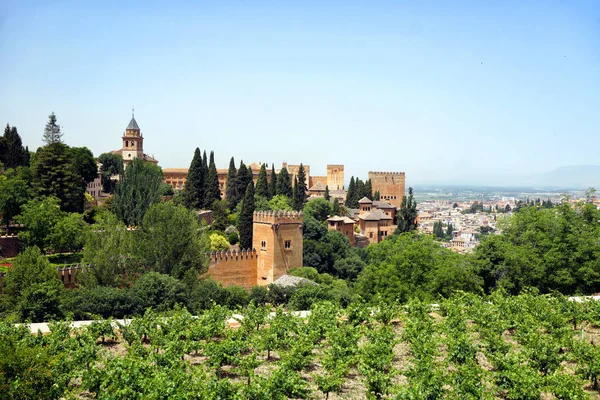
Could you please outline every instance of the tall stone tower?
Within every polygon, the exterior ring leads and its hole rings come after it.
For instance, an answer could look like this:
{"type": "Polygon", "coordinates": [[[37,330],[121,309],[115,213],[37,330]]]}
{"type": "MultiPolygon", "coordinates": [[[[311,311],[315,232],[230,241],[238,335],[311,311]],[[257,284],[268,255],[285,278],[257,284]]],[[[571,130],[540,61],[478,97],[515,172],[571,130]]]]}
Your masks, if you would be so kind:
{"type": "Polygon", "coordinates": [[[303,217],[302,212],[280,211],[256,211],[253,217],[253,247],[258,254],[257,265],[257,285],[267,285],[273,282],[286,273],[289,269],[302,266],[303,238],[303,217]]]}
{"type": "Polygon", "coordinates": [[[397,207],[401,206],[403,196],[405,195],[405,172],[370,172],[368,174],[368,178],[371,180],[373,193],[380,191],[381,199],[387,201],[397,207]]]}
{"type": "Polygon", "coordinates": [[[134,158],[140,158],[144,159],[143,146],[143,137],[140,129],[134,117],[133,110],[132,111],[132,116],[131,120],[128,125],[122,138],[123,142],[121,153],[125,165],[129,164],[134,158]]]}
{"type": "Polygon", "coordinates": [[[327,184],[330,190],[339,190],[343,189],[344,185],[344,165],[327,165],[327,184]]]}

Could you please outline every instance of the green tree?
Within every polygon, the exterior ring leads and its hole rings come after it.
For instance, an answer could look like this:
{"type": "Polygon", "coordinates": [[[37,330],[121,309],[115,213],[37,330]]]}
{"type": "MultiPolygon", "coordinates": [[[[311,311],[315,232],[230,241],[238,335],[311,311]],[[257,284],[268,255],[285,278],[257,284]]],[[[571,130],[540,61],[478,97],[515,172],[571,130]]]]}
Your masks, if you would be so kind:
{"type": "Polygon", "coordinates": [[[39,248],[34,246],[25,249],[15,260],[12,267],[5,276],[3,296],[5,308],[17,312],[22,320],[30,320],[38,322],[46,318],[52,318],[59,317],[58,302],[59,291],[62,286],[56,270],[42,254],[39,248]]]}
{"type": "Polygon", "coordinates": [[[162,170],[158,166],[144,161],[136,157],[128,166],[124,173],[123,180],[118,183],[113,201],[111,207],[115,214],[128,225],[136,226],[141,224],[143,218],[147,210],[153,205],[160,201],[160,189],[163,178],[162,170]]]}
{"type": "Polygon", "coordinates": [[[71,161],[75,171],[80,178],[84,191],[87,185],[98,177],[98,167],[91,151],[85,147],[73,147],[69,149],[71,161]]]}
{"type": "Polygon", "coordinates": [[[218,179],[218,175],[216,167],[214,160],[214,154],[211,150],[210,157],[210,162],[206,184],[205,207],[210,208],[215,201],[221,200],[221,193],[218,179]]]}
{"type": "Polygon", "coordinates": [[[28,158],[29,159],[28,151],[22,145],[21,138],[17,131],[16,127],[10,127],[8,123],[5,129],[3,138],[4,140],[4,146],[0,146],[0,160],[6,169],[12,168],[16,168],[20,166],[29,166],[28,158]]]}
{"type": "MultiPolygon", "coordinates": [[[[241,160],[240,163],[235,181],[237,186],[236,193],[237,196],[233,204],[237,207],[238,203],[243,200],[246,190],[248,183],[252,182],[252,177],[246,165],[241,160]]],[[[232,205],[232,209],[234,208],[232,205]]]]}
{"type": "Polygon", "coordinates": [[[476,292],[481,290],[482,282],[467,258],[448,249],[442,247],[430,236],[418,236],[413,233],[405,233],[398,235],[392,235],[386,240],[368,247],[369,259],[369,264],[360,275],[356,284],[357,293],[368,300],[379,293],[384,299],[403,302],[415,297],[426,300],[432,300],[439,294],[448,297],[456,290],[476,292]]]}
{"type": "Polygon", "coordinates": [[[195,148],[194,155],[188,171],[188,175],[185,183],[184,194],[184,201],[187,207],[193,209],[201,209],[204,201],[205,182],[203,174],[204,172],[202,164],[202,156],[199,148],[195,148]]]}
{"type": "Polygon", "coordinates": [[[175,304],[186,304],[185,288],[184,284],[180,281],[168,275],[162,274],[155,272],[149,272],[143,274],[132,286],[130,294],[135,305],[135,313],[141,315],[149,308],[159,311],[166,311],[174,308],[175,304]]]}
{"type": "Polygon", "coordinates": [[[270,200],[273,196],[277,195],[277,175],[275,171],[274,164],[272,164],[272,168],[271,170],[269,183],[268,200],[270,200]]]}
{"type": "Polygon", "coordinates": [[[62,143],[62,138],[63,134],[61,132],[61,128],[57,123],[57,119],[53,111],[49,117],[49,121],[46,125],[43,136],[43,141],[48,145],[52,145],[58,143],[62,143]]]}
{"type": "Polygon", "coordinates": [[[267,176],[266,168],[266,164],[262,164],[261,167],[255,189],[256,195],[259,196],[269,199],[269,190],[267,176]]]}
{"type": "Polygon", "coordinates": [[[66,215],[60,208],[60,200],[54,197],[42,197],[30,200],[26,204],[22,206],[22,211],[20,215],[16,217],[17,222],[24,225],[24,231],[19,234],[19,236],[26,246],[36,246],[44,250],[50,247],[50,237],[56,224],[66,215]]]}
{"type": "Polygon", "coordinates": [[[330,201],[331,195],[330,197],[329,189],[328,185],[326,185],[324,195],[325,200],[330,201]]]}
{"type": "Polygon", "coordinates": [[[301,210],[307,200],[308,195],[308,191],[306,175],[305,169],[302,162],[298,170],[297,179],[296,191],[294,194],[298,206],[298,210],[301,210]]]}
{"type": "Polygon", "coordinates": [[[357,178],[355,182],[357,195],[358,200],[362,199],[363,197],[367,197],[366,187],[364,182],[360,179],[357,178]]]}
{"type": "Polygon", "coordinates": [[[27,202],[30,192],[27,182],[16,174],[10,175],[5,179],[0,179],[0,213],[7,232],[9,229],[9,225],[13,218],[21,212],[21,207],[27,202]]]}
{"type": "Polygon", "coordinates": [[[82,177],[78,174],[76,169],[72,162],[70,148],[58,140],[57,141],[38,149],[33,162],[32,169],[34,181],[34,186],[41,196],[53,196],[57,198],[61,201],[61,208],[66,211],[73,212],[83,212],[85,187],[82,183],[82,177]]]}
{"type": "Polygon", "coordinates": [[[453,230],[454,232],[453,224],[450,222],[447,227],[446,236],[447,239],[450,240],[453,238],[453,230]]]}
{"type": "Polygon", "coordinates": [[[134,254],[136,244],[133,231],[128,230],[125,224],[112,213],[107,211],[99,215],[95,224],[90,229],[86,230],[84,252],[84,261],[91,266],[83,270],[79,281],[86,287],[93,287],[98,285],[115,286],[121,285],[131,279],[135,274],[143,271],[143,267],[134,254]]]}
{"type": "Polygon", "coordinates": [[[291,199],[293,196],[293,190],[292,185],[291,178],[286,167],[283,167],[280,171],[278,176],[276,180],[276,194],[285,196],[291,199]]]}
{"type": "Polygon", "coordinates": [[[397,217],[398,219],[398,226],[395,233],[401,233],[410,232],[416,230],[417,226],[416,220],[418,213],[416,207],[417,204],[413,196],[413,191],[412,187],[409,187],[409,191],[408,198],[405,194],[402,201],[400,210],[397,217]]]}
{"type": "Polygon", "coordinates": [[[270,211],[271,210],[279,210],[290,211],[293,209],[291,203],[290,198],[286,196],[282,195],[276,195],[268,202],[270,211]]]}
{"type": "Polygon", "coordinates": [[[52,229],[48,239],[49,244],[52,249],[59,252],[72,252],[80,250],[83,246],[85,241],[84,236],[85,223],[82,214],[74,213],[70,213],[59,220],[58,220],[52,229]]]}
{"type": "Polygon", "coordinates": [[[221,231],[225,231],[225,230],[229,224],[227,202],[224,200],[218,200],[214,201],[211,207],[213,220],[211,226],[212,229],[221,231]]]}
{"type": "Polygon", "coordinates": [[[341,215],[341,211],[339,201],[337,197],[335,197],[333,202],[332,209],[332,214],[335,215],[341,215]]]}
{"type": "Polygon", "coordinates": [[[370,199],[373,200],[372,182],[371,179],[368,179],[365,183],[365,196],[370,199]]]}
{"type": "Polygon", "coordinates": [[[254,186],[252,182],[250,182],[247,187],[238,221],[238,228],[240,240],[240,249],[252,249],[253,220],[254,208],[255,210],[254,201],[254,186]]]}
{"type": "Polygon", "coordinates": [[[223,235],[216,233],[212,233],[209,238],[210,240],[210,250],[213,251],[227,250],[230,248],[230,244],[227,239],[223,235]]]}
{"type": "Polygon", "coordinates": [[[373,199],[373,201],[379,201],[381,200],[381,196],[379,191],[375,191],[373,199]]]}
{"type": "Polygon", "coordinates": [[[141,228],[136,231],[137,256],[144,264],[157,272],[170,275],[181,279],[189,269],[199,273],[204,271],[206,264],[204,255],[208,250],[208,239],[201,233],[198,219],[194,212],[168,202],[152,205],[144,216],[141,228]]]}
{"type": "Polygon", "coordinates": [[[232,210],[236,208],[237,202],[238,196],[239,196],[237,192],[238,188],[237,181],[237,170],[235,166],[235,162],[233,156],[230,160],[227,178],[226,185],[226,198],[229,203],[232,210]]]}
{"type": "Polygon", "coordinates": [[[124,162],[120,154],[104,153],[99,156],[98,160],[102,165],[100,170],[102,183],[102,192],[112,194],[116,187],[117,183],[122,177],[124,170],[124,162]]]}
{"type": "Polygon", "coordinates": [[[345,205],[349,208],[358,208],[358,201],[359,199],[356,184],[353,176],[352,176],[349,184],[348,189],[346,196],[346,200],[345,205]]]}

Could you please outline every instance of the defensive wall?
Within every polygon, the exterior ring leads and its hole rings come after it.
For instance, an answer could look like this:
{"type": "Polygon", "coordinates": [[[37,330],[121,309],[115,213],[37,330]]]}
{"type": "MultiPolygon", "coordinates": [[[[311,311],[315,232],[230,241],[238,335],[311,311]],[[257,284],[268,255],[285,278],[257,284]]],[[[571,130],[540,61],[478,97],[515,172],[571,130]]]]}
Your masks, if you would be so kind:
{"type": "Polygon", "coordinates": [[[256,285],[257,279],[257,264],[258,256],[256,250],[226,251],[213,252],[209,255],[210,261],[208,275],[215,280],[219,282],[224,286],[240,286],[248,288],[256,285]]]}

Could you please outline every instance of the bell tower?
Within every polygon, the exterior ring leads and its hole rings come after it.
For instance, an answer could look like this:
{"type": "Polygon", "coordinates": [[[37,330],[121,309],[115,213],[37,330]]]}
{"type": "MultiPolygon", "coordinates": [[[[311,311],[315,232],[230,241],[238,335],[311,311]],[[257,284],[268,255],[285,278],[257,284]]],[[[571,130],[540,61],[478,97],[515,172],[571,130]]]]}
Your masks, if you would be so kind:
{"type": "Polygon", "coordinates": [[[134,109],[132,109],[132,117],[128,125],[122,138],[123,142],[122,150],[121,152],[125,165],[129,163],[135,158],[143,158],[143,137],[140,129],[134,117],[134,109]]]}

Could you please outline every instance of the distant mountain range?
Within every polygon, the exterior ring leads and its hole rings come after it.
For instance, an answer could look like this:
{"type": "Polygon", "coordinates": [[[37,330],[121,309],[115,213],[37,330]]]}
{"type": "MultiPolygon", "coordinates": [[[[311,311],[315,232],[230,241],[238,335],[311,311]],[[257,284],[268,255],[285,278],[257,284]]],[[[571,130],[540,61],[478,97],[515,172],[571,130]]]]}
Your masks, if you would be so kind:
{"type": "Polygon", "coordinates": [[[523,176],[515,180],[515,184],[525,186],[548,188],[581,189],[585,189],[589,187],[594,187],[600,189],[600,166],[594,165],[589,165],[585,166],[567,166],[558,168],[548,172],[523,176]]]}

